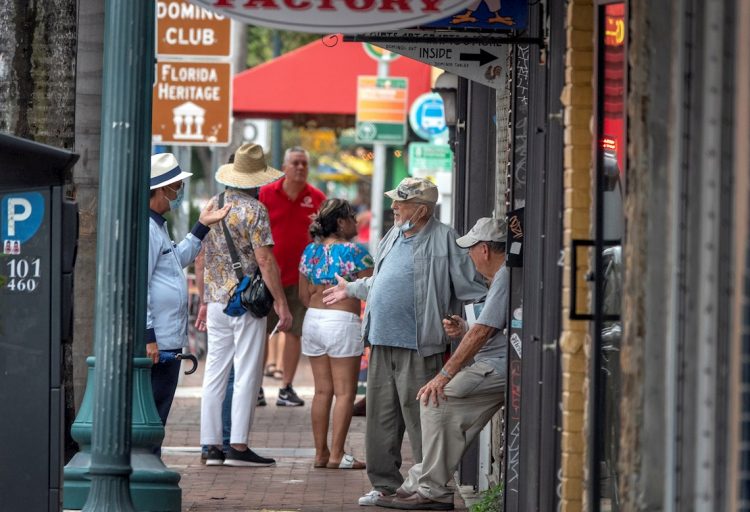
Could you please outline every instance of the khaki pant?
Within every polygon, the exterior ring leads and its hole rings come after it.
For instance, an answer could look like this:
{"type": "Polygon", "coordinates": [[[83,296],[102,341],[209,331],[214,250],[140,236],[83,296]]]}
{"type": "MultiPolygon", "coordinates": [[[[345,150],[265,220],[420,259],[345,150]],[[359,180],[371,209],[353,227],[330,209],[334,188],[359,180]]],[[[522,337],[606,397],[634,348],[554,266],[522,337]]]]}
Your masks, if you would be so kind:
{"type": "Polygon", "coordinates": [[[386,346],[374,345],[371,351],[368,370],[366,409],[366,452],[367,474],[374,489],[391,494],[405,481],[399,470],[402,463],[401,449],[404,432],[408,432],[415,463],[422,460],[422,441],[420,423],[420,408],[416,396],[419,389],[437,374],[442,366],[442,354],[423,357],[414,350],[386,346]]]}
{"type": "Polygon", "coordinates": [[[422,445],[423,456],[422,462],[414,465],[410,470],[408,476],[401,489],[409,493],[417,491],[423,496],[436,501],[452,501],[453,489],[447,486],[468,446],[499,409],[504,399],[505,379],[490,366],[483,363],[476,363],[463,369],[445,386],[444,390],[447,400],[435,407],[431,401],[429,405],[421,405],[422,445]]]}

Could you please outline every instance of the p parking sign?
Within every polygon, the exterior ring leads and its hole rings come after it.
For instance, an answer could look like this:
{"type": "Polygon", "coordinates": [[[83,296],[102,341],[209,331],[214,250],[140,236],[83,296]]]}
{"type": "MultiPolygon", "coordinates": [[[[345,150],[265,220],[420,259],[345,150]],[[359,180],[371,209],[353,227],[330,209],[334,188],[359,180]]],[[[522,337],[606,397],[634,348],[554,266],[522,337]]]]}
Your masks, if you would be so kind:
{"type": "Polygon", "coordinates": [[[44,217],[44,208],[45,202],[43,196],[37,192],[21,192],[3,196],[0,203],[1,215],[0,238],[5,246],[8,241],[13,248],[16,244],[22,244],[30,240],[38,232],[44,217]]]}

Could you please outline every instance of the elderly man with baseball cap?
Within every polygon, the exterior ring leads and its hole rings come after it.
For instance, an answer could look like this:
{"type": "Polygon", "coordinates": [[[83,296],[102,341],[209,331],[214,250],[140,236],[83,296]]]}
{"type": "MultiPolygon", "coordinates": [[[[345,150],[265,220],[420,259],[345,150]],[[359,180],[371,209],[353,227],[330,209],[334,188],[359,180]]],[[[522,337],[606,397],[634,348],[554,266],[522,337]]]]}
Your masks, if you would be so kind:
{"type": "Polygon", "coordinates": [[[506,223],[498,219],[481,218],[465,236],[456,240],[457,246],[469,249],[469,255],[480,274],[491,284],[485,301],[476,322],[467,330],[467,324],[456,314],[443,320],[443,327],[448,335],[455,338],[463,336],[458,348],[431,381],[421,388],[416,396],[421,401],[422,461],[411,468],[407,478],[394,497],[382,497],[376,503],[382,507],[406,510],[453,510],[453,490],[448,484],[466,449],[503,403],[506,378],[506,337],[504,333],[508,303],[508,274],[505,264],[506,223]]]}
{"type": "Polygon", "coordinates": [[[466,250],[456,244],[457,235],[452,228],[439,222],[433,215],[438,196],[437,186],[425,179],[410,177],[401,181],[397,188],[386,193],[391,200],[395,224],[379,244],[373,276],[348,283],[340,278],[337,286],[324,291],[328,305],[351,296],[367,301],[363,324],[363,334],[372,346],[369,363],[366,404],[367,409],[366,454],[367,472],[374,489],[359,499],[359,505],[375,505],[379,498],[391,499],[404,480],[399,470],[402,462],[401,449],[404,431],[408,432],[415,462],[422,461],[422,445],[419,402],[414,399],[417,393],[442,367],[443,355],[449,340],[441,325],[441,317],[459,310],[463,301],[475,300],[485,295],[487,290],[478,276],[466,250]]]}
{"type": "Polygon", "coordinates": [[[178,244],[172,243],[163,214],[180,207],[184,193],[183,181],[193,175],[181,169],[175,157],[170,152],[151,156],[149,232],[148,281],[146,331],[147,355],[153,362],[151,377],[154,398],[161,421],[165,426],[175,393],[180,369],[180,360],[164,355],[181,353],[187,342],[188,301],[187,284],[182,270],[193,261],[200,250],[202,241],[209,230],[208,226],[220,221],[227,215],[229,208],[217,209],[210,204],[202,211],[197,222],[190,233],[178,244]],[[160,351],[166,353],[162,356],[160,361],[160,351]]]}

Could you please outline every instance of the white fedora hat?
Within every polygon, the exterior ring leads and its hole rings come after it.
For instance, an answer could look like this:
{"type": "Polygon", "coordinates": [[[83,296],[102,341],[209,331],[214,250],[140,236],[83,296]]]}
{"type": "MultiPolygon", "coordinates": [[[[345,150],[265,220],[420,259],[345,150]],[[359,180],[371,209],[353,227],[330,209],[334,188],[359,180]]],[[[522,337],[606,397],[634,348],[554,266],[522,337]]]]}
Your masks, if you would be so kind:
{"type": "Polygon", "coordinates": [[[186,172],[181,169],[174,155],[170,153],[153,154],[151,158],[150,188],[151,190],[163,187],[167,185],[191,177],[192,173],[186,172]]]}
{"type": "Polygon", "coordinates": [[[282,172],[267,165],[262,147],[257,144],[243,144],[235,153],[233,164],[222,165],[215,174],[216,181],[226,186],[241,189],[247,189],[259,187],[275,181],[284,176],[282,172]]]}

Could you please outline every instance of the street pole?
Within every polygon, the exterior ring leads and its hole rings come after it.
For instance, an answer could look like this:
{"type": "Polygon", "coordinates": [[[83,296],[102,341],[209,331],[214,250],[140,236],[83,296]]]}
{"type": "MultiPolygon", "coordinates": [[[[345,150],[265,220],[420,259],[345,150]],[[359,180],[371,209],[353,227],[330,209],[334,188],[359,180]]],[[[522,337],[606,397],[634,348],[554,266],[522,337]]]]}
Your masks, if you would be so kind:
{"type": "MultiPolygon", "coordinates": [[[[382,143],[373,143],[373,162],[374,166],[371,187],[371,209],[370,232],[370,238],[369,242],[371,254],[375,255],[382,234],[384,206],[383,204],[385,176],[386,172],[385,166],[386,162],[386,145],[382,143]]],[[[387,78],[389,75],[389,62],[381,58],[378,62],[378,70],[377,74],[378,78],[387,78]]]]}
{"type": "MultiPolygon", "coordinates": [[[[175,240],[181,240],[188,234],[190,227],[189,218],[190,214],[191,196],[191,186],[190,179],[183,180],[184,194],[184,199],[179,209],[173,212],[173,217],[174,221],[172,231],[175,240]]],[[[188,172],[192,172],[191,166],[192,162],[192,150],[190,146],[175,146],[175,156],[182,170],[188,172]]]]}
{"type": "Polygon", "coordinates": [[[97,260],[95,339],[95,352],[97,359],[90,471],[91,489],[83,511],[134,511],[129,488],[131,445],[132,359],[135,339],[142,339],[145,322],[145,279],[147,248],[147,219],[151,110],[151,102],[143,99],[151,97],[154,68],[154,37],[155,6],[153,1],[107,0],[105,6],[104,56],[102,114],[97,260]]]}
{"type": "MultiPolygon", "coordinates": [[[[283,157],[283,136],[281,120],[276,119],[271,122],[272,128],[272,165],[277,169],[281,169],[283,157]]],[[[279,30],[273,30],[273,57],[274,59],[280,56],[282,51],[282,45],[281,36],[279,30]]]]}

